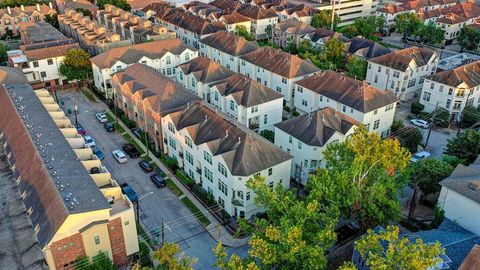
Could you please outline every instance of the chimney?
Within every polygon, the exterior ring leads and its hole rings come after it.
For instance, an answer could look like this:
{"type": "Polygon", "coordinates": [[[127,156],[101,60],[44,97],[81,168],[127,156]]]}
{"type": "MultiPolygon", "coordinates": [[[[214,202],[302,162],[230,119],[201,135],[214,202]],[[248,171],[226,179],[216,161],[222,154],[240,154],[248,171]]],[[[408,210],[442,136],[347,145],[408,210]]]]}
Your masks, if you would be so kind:
{"type": "Polygon", "coordinates": [[[40,8],[40,4],[37,3],[36,6],[38,12],[39,10],[39,13],[41,9],[40,8]]]}
{"type": "Polygon", "coordinates": [[[53,7],[52,2],[49,2],[49,8],[52,9],[53,9],[53,7]]]}
{"type": "Polygon", "coordinates": [[[7,11],[10,16],[11,14],[11,9],[8,5],[7,7],[7,11]]]}
{"type": "Polygon", "coordinates": [[[24,5],[21,5],[21,11],[25,11],[24,5]]]}

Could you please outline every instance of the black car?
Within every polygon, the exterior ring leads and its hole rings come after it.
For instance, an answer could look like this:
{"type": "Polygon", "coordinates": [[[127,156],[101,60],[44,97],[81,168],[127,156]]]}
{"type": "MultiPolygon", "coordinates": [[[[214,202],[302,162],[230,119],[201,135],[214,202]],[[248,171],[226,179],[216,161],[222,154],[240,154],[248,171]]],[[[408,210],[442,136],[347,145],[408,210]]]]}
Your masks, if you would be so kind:
{"type": "Polygon", "coordinates": [[[123,143],[122,149],[126,154],[130,156],[130,158],[134,159],[139,157],[140,155],[139,151],[133,145],[129,143],[125,143],[124,145],[123,143]]]}
{"type": "Polygon", "coordinates": [[[150,175],[151,182],[152,181],[158,188],[166,186],[166,182],[164,178],[160,175],[155,172],[150,175]]]}
{"type": "Polygon", "coordinates": [[[148,161],[141,159],[143,160],[140,160],[138,164],[142,168],[144,172],[148,173],[153,171],[153,169],[151,165],[148,161]]]}
{"type": "Polygon", "coordinates": [[[105,123],[104,124],[104,128],[105,128],[107,132],[111,132],[115,131],[115,128],[113,124],[109,122],[105,123]]]}

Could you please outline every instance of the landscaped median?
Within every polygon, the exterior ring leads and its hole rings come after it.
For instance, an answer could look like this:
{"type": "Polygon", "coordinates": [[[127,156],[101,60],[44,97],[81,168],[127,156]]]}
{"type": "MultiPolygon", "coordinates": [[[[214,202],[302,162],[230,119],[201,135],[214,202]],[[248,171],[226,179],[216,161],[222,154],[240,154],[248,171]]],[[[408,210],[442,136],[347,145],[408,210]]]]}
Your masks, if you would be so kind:
{"type": "Polygon", "coordinates": [[[200,211],[188,197],[183,197],[185,198],[180,199],[185,206],[191,211],[194,217],[196,217],[199,222],[205,227],[209,225],[210,223],[209,219],[200,211]]]}

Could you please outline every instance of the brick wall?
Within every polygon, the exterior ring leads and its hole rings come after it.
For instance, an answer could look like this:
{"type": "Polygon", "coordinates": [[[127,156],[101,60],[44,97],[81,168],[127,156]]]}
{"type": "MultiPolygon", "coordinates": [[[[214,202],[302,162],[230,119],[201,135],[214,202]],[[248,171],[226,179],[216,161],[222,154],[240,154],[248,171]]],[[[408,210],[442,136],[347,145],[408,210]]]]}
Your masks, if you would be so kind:
{"type": "Polygon", "coordinates": [[[51,249],[56,269],[58,270],[67,268],[69,267],[63,267],[69,264],[73,264],[75,260],[80,257],[84,257],[86,256],[85,252],[82,238],[81,234],[76,234],[71,236],[60,240],[55,242],[51,245],[51,249]]]}
{"type": "Polygon", "coordinates": [[[117,219],[110,221],[108,225],[108,230],[109,234],[112,253],[114,264],[117,266],[123,266],[127,264],[128,260],[126,252],[124,236],[123,235],[123,231],[121,218],[117,218],[117,219]]]}

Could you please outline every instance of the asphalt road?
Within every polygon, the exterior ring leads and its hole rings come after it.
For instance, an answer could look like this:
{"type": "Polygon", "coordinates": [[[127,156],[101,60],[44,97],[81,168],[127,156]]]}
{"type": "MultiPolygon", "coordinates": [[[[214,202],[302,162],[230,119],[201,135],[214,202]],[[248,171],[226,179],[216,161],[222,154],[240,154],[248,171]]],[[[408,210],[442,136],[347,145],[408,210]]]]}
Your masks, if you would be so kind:
{"type": "MultiPolygon", "coordinates": [[[[216,259],[211,251],[216,246],[216,242],[205,229],[191,214],[168,188],[156,188],[151,182],[148,175],[138,165],[139,158],[133,160],[129,158],[128,163],[120,164],[112,157],[111,151],[120,149],[125,140],[116,132],[108,133],[96,119],[95,114],[106,109],[105,104],[98,102],[94,103],[89,101],[81,94],[73,92],[60,93],[58,98],[65,103],[62,109],[73,108],[74,97],[78,105],[77,115],[78,121],[85,129],[88,135],[93,137],[97,145],[104,153],[106,157],[102,162],[119,184],[128,183],[136,192],[139,198],[145,197],[140,200],[140,219],[146,230],[152,230],[161,227],[162,221],[165,222],[165,241],[179,243],[182,250],[182,254],[199,259],[194,269],[212,269],[212,265],[216,259]],[[150,192],[154,193],[147,196],[150,192]]],[[[229,252],[235,252],[241,256],[246,254],[247,246],[236,249],[229,249],[229,252]]],[[[73,109],[72,114],[67,116],[75,123],[73,109]]]]}

